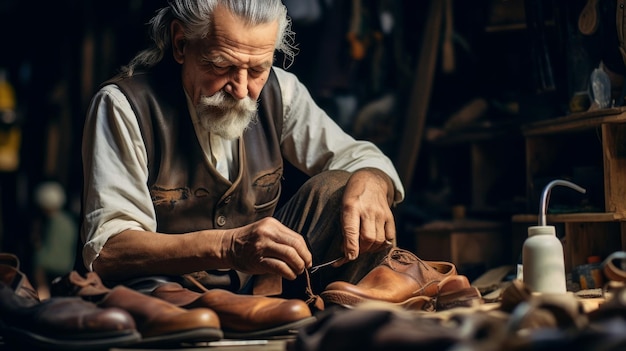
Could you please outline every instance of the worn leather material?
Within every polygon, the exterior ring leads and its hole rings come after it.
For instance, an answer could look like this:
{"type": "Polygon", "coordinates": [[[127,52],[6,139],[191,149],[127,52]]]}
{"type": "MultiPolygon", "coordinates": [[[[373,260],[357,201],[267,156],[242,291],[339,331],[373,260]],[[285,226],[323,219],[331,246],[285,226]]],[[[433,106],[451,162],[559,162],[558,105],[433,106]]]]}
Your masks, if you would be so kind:
{"type": "Polygon", "coordinates": [[[312,316],[309,308],[305,302],[301,300],[262,296],[236,294],[223,289],[212,289],[202,293],[187,289],[176,283],[168,283],[157,288],[152,292],[153,296],[178,306],[186,308],[210,308],[219,316],[223,330],[250,331],[265,329],[305,319],[312,316]]]}
{"type": "Polygon", "coordinates": [[[180,308],[165,301],[148,296],[123,286],[117,286],[98,304],[104,307],[119,307],[129,312],[135,319],[138,329],[143,337],[148,337],[174,333],[185,331],[205,328],[216,329],[220,329],[220,321],[215,312],[207,308],[195,308],[187,310],[180,308]]]}
{"type": "Polygon", "coordinates": [[[137,332],[135,321],[129,313],[119,308],[101,308],[94,304],[75,297],[54,297],[41,301],[36,291],[24,273],[19,270],[19,260],[14,254],[0,253],[0,331],[8,345],[27,345],[34,349],[72,349],[79,350],[106,349],[138,342],[142,336],[137,332]]]}
{"type": "Polygon", "coordinates": [[[23,327],[34,333],[42,333],[46,335],[68,336],[76,336],[76,334],[127,330],[131,331],[135,329],[135,323],[132,317],[125,311],[118,308],[112,308],[102,309],[93,304],[79,298],[67,297],[57,297],[48,299],[42,302],[32,300],[17,295],[4,283],[0,281],[0,313],[3,322],[14,327],[23,327]]]}
{"type": "Polygon", "coordinates": [[[331,303],[345,305],[354,305],[369,300],[375,300],[396,303],[401,303],[417,296],[435,297],[438,293],[438,284],[447,277],[457,275],[456,268],[453,263],[437,261],[423,261],[409,251],[394,247],[384,259],[381,264],[373,269],[356,284],[340,281],[330,283],[320,295],[326,303],[331,303]]]}
{"type": "Polygon", "coordinates": [[[254,277],[253,293],[254,295],[271,296],[276,296],[282,294],[282,276],[275,274],[266,274],[262,275],[258,275],[254,277]]]}
{"type": "Polygon", "coordinates": [[[207,308],[197,308],[188,310],[174,305],[165,301],[139,292],[121,285],[116,286],[111,289],[104,286],[96,272],[90,272],[83,276],[74,271],[54,281],[51,285],[51,294],[56,295],[77,296],[93,302],[102,307],[115,307],[123,309],[132,315],[143,338],[152,338],[170,334],[174,340],[177,333],[182,333],[190,340],[202,340],[209,341],[221,339],[224,335],[221,331],[219,318],[215,312],[207,308]],[[184,333],[189,331],[198,331],[194,334],[184,333]]]}

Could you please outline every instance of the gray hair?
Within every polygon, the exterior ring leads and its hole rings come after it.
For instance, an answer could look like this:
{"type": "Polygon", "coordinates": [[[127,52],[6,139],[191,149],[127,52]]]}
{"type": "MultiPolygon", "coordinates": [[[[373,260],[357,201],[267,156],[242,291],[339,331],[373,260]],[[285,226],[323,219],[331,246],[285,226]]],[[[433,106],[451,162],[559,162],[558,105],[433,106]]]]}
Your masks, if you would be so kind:
{"type": "Polygon", "coordinates": [[[185,29],[185,38],[190,39],[200,39],[210,35],[213,18],[213,13],[218,4],[224,5],[233,14],[244,20],[246,24],[253,25],[269,23],[278,20],[279,25],[275,49],[283,53],[285,57],[285,66],[289,66],[293,61],[297,52],[294,38],[295,34],[291,29],[291,20],[287,14],[287,9],[280,0],[170,0],[167,7],[161,8],[149,22],[149,33],[153,42],[152,46],[138,53],[126,66],[122,67],[122,72],[131,77],[137,67],[152,67],[160,62],[172,44],[171,42],[170,23],[175,19],[179,20],[185,29]]]}

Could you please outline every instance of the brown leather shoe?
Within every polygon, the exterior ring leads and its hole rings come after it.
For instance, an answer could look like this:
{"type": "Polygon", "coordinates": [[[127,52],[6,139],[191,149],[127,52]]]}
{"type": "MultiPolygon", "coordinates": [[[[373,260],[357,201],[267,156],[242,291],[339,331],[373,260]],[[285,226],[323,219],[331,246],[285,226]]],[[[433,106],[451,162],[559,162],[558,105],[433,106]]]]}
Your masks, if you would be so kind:
{"type": "Polygon", "coordinates": [[[373,269],[360,280],[356,285],[341,281],[330,283],[320,295],[326,303],[351,306],[370,300],[376,300],[402,304],[412,298],[419,296],[435,297],[438,293],[438,284],[447,277],[458,274],[456,268],[453,263],[436,261],[423,261],[409,251],[394,247],[384,259],[382,263],[373,269]]]}
{"type": "Polygon", "coordinates": [[[152,295],[178,306],[189,308],[207,307],[215,311],[219,317],[226,338],[253,338],[293,334],[297,329],[315,321],[307,304],[303,300],[253,295],[241,295],[222,289],[211,289],[201,293],[187,289],[177,283],[167,283],[153,290],[152,295]]]}
{"type": "Polygon", "coordinates": [[[19,260],[14,254],[0,253],[0,333],[4,338],[6,344],[17,349],[107,350],[113,347],[124,346],[138,342],[142,336],[137,332],[135,322],[128,312],[118,308],[100,308],[94,304],[75,297],[55,297],[41,301],[26,276],[19,269],[19,260]]]}
{"type": "Polygon", "coordinates": [[[89,272],[83,277],[77,271],[73,271],[68,274],[53,281],[50,290],[52,295],[78,296],[86,300],[95,302],[98,306],[107,307],[117,307],[129,312],[134,317],[138,330],[142,336],[141,345],[156,344],[172,344],[184,342],[194,342],[215,341],[223,338],[219,319],[215,312],[207,308],[184,309],[160,299],[143,294],[137,291],[121,285],[109,289],[103,285],[97,273],[89,272]]]}

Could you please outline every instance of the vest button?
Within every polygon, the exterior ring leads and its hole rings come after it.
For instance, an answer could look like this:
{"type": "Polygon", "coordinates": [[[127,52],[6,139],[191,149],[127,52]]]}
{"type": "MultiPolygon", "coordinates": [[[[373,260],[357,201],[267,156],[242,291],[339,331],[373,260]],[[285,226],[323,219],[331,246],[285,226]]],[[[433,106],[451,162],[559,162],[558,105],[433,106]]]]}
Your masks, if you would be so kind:
{"type": "Polygon", "coordinates": [[[224,204],[226,204],[230,203],[230,202],[232,198],[232,196],[227,196],[224,200],[224,204]]]}
{"type": "Polygon", "coordinates": [[[221,215],[217,218],[217,222],[216,220],[218,226],[220,226],[220,227],[225,225],[226,223],[226,217],[222,215],[221,215]]]}

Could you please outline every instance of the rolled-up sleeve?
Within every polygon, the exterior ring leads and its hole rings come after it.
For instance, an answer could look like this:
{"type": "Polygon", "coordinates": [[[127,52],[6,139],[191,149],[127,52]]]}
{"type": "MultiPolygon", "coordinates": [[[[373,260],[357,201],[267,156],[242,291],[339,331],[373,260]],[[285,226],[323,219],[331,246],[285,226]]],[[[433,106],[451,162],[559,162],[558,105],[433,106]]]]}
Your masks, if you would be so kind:
{"type": "Polygon", "coordinates": [[[128,229],[155,231],[156,227],[155,215],[147,183],[148,175],[147,156],[137,121],[126,98],[115,85],[109,85],[104,87],[93,96],[85,122],[82,145],[83,170],[84,180],[83,208],[84,216],[81,228],[81,238],[85,244],[83,248],[83,262],[90,271],[100,251],[110,237],[128,229]]]}

